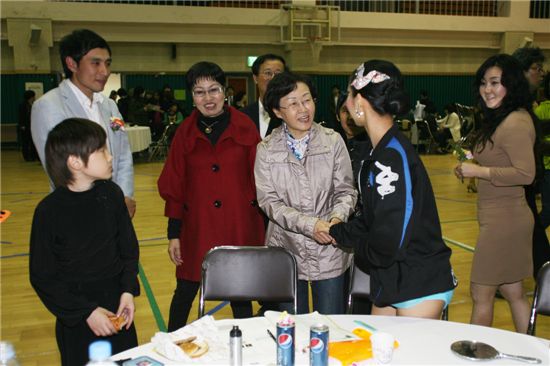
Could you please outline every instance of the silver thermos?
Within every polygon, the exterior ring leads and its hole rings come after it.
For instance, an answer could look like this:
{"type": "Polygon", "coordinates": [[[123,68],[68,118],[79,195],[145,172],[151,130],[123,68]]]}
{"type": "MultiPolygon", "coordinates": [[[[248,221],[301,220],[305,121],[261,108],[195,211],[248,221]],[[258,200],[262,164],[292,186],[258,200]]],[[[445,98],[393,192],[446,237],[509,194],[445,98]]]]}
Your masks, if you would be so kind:
{"type": "Polygon", "coordinates": [[[233,328],[230,332],[230,366],[242,366],[242,333],[238,326],[233,326],[233,328]]]}

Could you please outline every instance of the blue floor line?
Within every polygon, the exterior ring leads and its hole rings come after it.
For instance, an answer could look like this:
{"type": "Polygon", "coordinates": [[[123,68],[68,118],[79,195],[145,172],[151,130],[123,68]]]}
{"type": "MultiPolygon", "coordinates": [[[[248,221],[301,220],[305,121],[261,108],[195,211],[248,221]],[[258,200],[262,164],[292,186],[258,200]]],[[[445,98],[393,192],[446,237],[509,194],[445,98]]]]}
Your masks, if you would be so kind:
{"type": "Polygon", "coordinates": [[[219,304],[215,307],[206,313],[206,315],[212,315],[220,310],[224,307],[229,304],[229,301],[225,301],[219,304]]]}

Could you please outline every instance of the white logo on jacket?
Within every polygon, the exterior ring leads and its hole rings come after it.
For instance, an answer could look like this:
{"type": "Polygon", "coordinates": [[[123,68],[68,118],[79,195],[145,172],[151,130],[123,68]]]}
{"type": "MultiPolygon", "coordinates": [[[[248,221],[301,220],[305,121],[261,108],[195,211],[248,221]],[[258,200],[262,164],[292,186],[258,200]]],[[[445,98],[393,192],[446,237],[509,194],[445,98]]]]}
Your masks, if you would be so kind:
{"type": "Polygon", "coordinates": [[[391,193],[395,192],[395,186],[390,185],[394,182],[398,181],[399,177],[399,174],[392,172],[390,166],[385,166],[376,161],[374,165],[382,171],[376,176],[375,180],[378,185],[377,191],[382,198],[383,199],[385,195],[391,194],[391,193]]]}

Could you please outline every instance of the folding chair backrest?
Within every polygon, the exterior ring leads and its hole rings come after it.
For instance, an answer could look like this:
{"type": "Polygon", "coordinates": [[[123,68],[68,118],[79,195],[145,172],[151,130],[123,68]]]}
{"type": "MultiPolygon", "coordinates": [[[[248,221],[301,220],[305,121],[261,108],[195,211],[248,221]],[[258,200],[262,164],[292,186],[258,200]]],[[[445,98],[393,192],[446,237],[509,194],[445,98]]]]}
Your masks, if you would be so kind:
{"type": "Polygon", "coordinates": [[[351,265],[350,278],[350,282],[348,298],[348,304],[347,313],[350,314],[352,313],[353,303],[354,297],[368,298],[370,294],[370,276],[359,268],[356,264],[351,265]]]}
{"type": "Polygon", "coordinates": [[[204,316],[204,301],[209,300],[219,300],[242,301],[255,300],[277,302],[293,302],[295,313],[297,309],[297,265],[294,256],[284,248],[268,247],[222,246],[210,250],[206,255],[202,264],[202,273],[199,308],[199,317],[204,316]]]}
{"type": "Polygon", "coordinates": [[[531,335],[535,335],[535,328],[537,315],[543,315],[550,316],[550,262],[546,262],[541,268],[538,273],[532,308],[527,333],[531,335]]]}

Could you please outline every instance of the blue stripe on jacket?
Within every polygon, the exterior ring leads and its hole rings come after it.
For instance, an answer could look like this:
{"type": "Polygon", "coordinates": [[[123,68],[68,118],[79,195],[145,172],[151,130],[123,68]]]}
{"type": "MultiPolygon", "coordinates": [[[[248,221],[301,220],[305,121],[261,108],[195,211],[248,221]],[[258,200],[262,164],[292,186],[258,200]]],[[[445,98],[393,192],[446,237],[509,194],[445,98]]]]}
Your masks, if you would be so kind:
{"type": "Polygon", "coordinates": [[[413,209],[412,186],[411,176],[408,163],[408,159],[404,149],[400,142],[394,137],[393,137],[387,145],[388,148],[393,148],[401,155],[403,163],[403,169],[405,181],[406,203],[405,213],[404,217],[401,240],[400,243],[399,248],[402,247],[407,226],[408,226],[413,209]]]}

